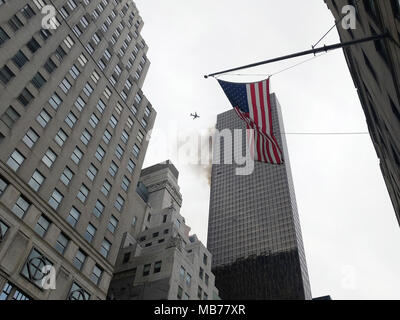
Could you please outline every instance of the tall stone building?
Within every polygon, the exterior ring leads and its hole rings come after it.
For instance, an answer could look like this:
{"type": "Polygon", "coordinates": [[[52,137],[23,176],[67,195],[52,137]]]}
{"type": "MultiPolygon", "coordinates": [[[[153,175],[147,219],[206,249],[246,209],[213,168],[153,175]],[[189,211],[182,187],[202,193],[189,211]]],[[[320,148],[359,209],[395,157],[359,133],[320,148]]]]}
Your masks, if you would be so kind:
{"type": "MultiPolygon", "coordinates": [[[[311,299],[311,293],[299,219],[285,135],[280,134],[284,129],[280,107],[276,95],[271,94],[271,105],[274,134],[283,153],[285,165],[278,165],[256,162],[253,173],[246,175],[236,175],[236,169],[241,166],[234,164],[214,164],[212,168],[209,217],[207,246],[213,256],[212,269],[216,277],[216,284],[222,299],[311,299]]],[[[246,126],[233,109],[218,115],[216,128],[220,131],[227,129],[232,132],[236,129],[242,130],[242,141],[246,140],[246,126]]],[[[224,160],[225,146],[230,144],[224,139],[214,142],[220,145],[220,158],[224,160]]],[[[246,154],[246,145],[238,145],[236,141],[231,143],[236,148],[231,152],[246,154]]]]}
{"type": "Polygon", "coordinates": [[[342,29],[342,24],[338,23],[338,30],[340,37],[343,42],[359,39],[388,32],[388,38],[345,48],[344,54],[365,114],[371,138],[380,161],[381,170],[394,207],[397,219],[400,225],[400,4],[399,0],[366,0],[358,1],[336,0],[324,0],[338,22],[341,19],[343,6],[354,5],[356,9],[356,29],[342,29]]]}
{"type": "Polygon", "coordinates": [[[212,256],[205,246],[200,242],[196,235],[189,235],[190,230],[180,212],[182,197],[179,191],[178,179],[179,173],[171,161],[143,169],[138,189],[137,203],[136,208],[142,207],[143,213],[138,214],[145,217],[140,227],[131,234],[126,234],[117,262],[115,273],[110,286],[109,299],[126,300],[207,300],[218,299],[218,291],[215,287],[215,278],[211,271],[212,256]]]}
{"type": "Polygon", "coordinates": [[[132,207],[136,194],[136,188],[148,142],[145,137],[153,125],[156,113],[141,90],[149,65],[146,55],[148,48],[140,35],[143,22],[134,3],[129,0],[0,0],[0,286],[0,300],[13,299],[105,299],[123,235],[132,228],[138,219],[132,207]],[[45,5],[56,7],[56,16],[52,18],[40,12],[51,12],[45,5]],[[54,275],[55,287],[50,284],[54,275]]]}

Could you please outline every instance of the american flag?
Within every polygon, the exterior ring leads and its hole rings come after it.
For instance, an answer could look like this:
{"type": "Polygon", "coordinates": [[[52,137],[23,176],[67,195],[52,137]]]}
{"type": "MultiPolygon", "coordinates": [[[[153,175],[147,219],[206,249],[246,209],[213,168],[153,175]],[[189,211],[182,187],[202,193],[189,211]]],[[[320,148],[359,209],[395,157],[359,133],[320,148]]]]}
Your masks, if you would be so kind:
{"type": "Polygon", "coordinates": [[[268,79],[263,81],[254,83],[235,83],[218,80],[221,86],[238,115],[246,124],[248,131],[253,130],[254,134],[247,135],[250,143],[250,151],[253,158],[257,161],[273,164],[283,164],[283,158],[281,150],[274,135],[273,131],[270,96],[270,80],[268,79]]]}

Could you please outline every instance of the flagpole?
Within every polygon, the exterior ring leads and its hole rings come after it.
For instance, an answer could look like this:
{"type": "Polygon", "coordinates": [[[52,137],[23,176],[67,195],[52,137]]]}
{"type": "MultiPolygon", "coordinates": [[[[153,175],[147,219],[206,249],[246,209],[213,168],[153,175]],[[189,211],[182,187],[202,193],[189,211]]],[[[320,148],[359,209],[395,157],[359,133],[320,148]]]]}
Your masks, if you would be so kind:
{"type": "Polygon", "coordinates": [[[290,59],[311,54],[315,55],[322,52],[326,52],[362,43],[384,39],[384,38],[388,37],[389,33],[387,31],[386,33],[379,35],[372,36],[347,42],[334,44],[328,46],[324,45],[323,47],[315,48],[313,46],[313,49],[296,53],[275,58],[255,63],[214,73],[204,76],[204,78],[214,77],[214,76],[240,70],[245,69],[276,62],[290,59]]]}

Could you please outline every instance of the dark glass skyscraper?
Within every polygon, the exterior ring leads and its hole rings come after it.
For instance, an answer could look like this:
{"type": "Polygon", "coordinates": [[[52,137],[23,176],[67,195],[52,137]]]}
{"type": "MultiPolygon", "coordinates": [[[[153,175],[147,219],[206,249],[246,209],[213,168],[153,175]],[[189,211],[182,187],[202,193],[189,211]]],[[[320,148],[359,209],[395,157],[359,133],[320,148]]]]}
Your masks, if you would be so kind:
{"type": "MultiPolygon", "coordinates": [[[[212,175],[208,239],[208,248],[213,255],[213,272],[216,277],[216,286],[219,290],[222,299],[311,299],[311,294],[299,220],[285,136],[281,134],[284,130],[280,107],[274,93],[271,97],[274,133],[281,148],[285,159],[285,165],[274,165],[256,162],[254,171],[251,175],[243,176],[235,174],[236,164],[213,164],[212,175]]],[[[218,116],[216,129],[242,129],[245,136],[246,125],[236,114],[233,109],[218,116]]],[[[221,160],[225,147],[221,146],[221,160]]]]}

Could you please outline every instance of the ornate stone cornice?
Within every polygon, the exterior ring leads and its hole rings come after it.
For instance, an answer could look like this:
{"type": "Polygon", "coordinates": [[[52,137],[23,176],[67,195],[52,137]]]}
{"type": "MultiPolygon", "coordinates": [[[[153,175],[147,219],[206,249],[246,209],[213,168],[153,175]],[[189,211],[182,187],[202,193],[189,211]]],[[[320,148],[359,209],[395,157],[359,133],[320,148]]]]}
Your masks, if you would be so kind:
{"type": "Polygon", "coordinates": [[[147,187],[147,188],[150,194],[151,193],[162,190],[163,189],[167,189],[167,190],[178,204],[181,206],[182,204],[182,196],[178,190],[167,180],[164,180],[164,181],[148,186],[147,187]]]}

